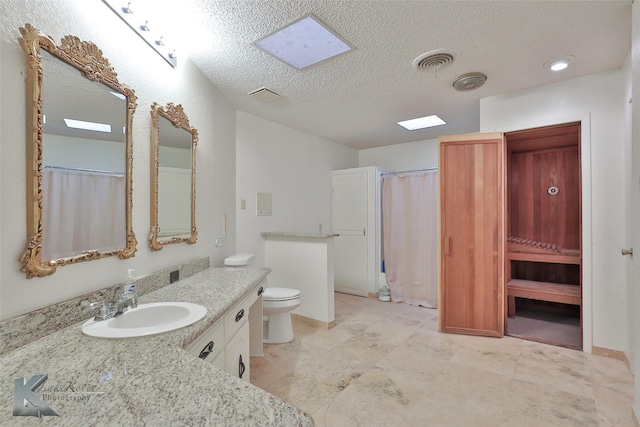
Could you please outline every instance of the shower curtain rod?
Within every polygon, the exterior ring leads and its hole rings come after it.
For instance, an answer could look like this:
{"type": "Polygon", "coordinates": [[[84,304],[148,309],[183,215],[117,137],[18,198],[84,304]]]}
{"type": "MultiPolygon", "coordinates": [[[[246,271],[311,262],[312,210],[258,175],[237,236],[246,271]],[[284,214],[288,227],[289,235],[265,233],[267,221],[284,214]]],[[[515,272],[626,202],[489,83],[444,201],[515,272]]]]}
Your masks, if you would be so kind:
{"type": "Polygon", "coordinates": [[[45,165],[42,169],[47,169],[64,170],[82,172],[96,173],[108,175],[120,176],[124,176],[124,173],[122,172],[104,170],[90,169],[82,168],[78,168],[59,166],[55,166],[45,165]]]}
{"type": "Polygon", "coordinates": [[[417,169],[400,171],[383,173],[381,176],[383,177],[393,175],[407,174],[431,171],[437,171],[439,167],[433,167],[431,168],[417,169]]]}

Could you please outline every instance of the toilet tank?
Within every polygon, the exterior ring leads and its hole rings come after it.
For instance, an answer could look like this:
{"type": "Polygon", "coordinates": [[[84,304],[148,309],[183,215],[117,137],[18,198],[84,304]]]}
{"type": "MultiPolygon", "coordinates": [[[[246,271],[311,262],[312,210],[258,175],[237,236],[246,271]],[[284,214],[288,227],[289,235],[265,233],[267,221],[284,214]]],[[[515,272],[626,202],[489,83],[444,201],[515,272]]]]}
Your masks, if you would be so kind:
{"type": "Polygon", "coordinates": [[[240,254],[235,254],[224,259],[224,266],[248,266],[253,259],[255,255],[246,253],[238,253],[240,254]]]}

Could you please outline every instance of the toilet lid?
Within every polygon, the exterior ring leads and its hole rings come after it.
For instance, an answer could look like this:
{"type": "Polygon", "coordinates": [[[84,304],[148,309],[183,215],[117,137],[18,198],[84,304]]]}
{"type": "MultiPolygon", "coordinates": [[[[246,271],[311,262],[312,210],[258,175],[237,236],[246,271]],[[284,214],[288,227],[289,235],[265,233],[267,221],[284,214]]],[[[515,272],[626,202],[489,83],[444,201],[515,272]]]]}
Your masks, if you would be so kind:
{"type": "Polygon", "coordinates": [[[273,301],[283,301],[295,299],[300,297],[300,291],[296,289],[272,287],[265,288],[263,295],[263,299],[273,301]]]}

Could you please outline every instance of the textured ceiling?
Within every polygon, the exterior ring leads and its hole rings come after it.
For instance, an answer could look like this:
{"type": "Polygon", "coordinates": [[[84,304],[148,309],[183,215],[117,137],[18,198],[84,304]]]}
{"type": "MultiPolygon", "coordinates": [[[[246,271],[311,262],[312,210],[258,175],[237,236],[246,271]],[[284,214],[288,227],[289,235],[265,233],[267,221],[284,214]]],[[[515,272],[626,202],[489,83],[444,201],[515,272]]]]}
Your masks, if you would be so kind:
{"type": "Polygon", "coordinates": [[[299,1],[183,0],[184,10],[190,11],[189,24],[197,30],[197,39],[192,41],[191,58],[237,109],[358,149],[434,138],[439,135],[472,132],[479,130],[479,99],[485,97],[621,67],[631,47],[631,1],[445,1],[303,0],[299,1]],[[253,46],[252,42],[307,14],[312,13],[353,45],[355,50],[301,71],[297,71],[253,46]],[[424,52],[440,48],[453,49],[459,53],[454,62],[436,73],[413,70],[412,61],[424,52]],[[485,73],[489,78],[484,86],[472,92],[456,92],[451,85],[457,76],[474,71],[485,73]],[[430,130],[406,131],[395,122],[431,114],[438,114],[447,124],[430,130]],[[264,103],[246,94],[263,86],[281,94],[282,98],[270,103],[264,103]],[[567,54],[574,57],[570,67],[559,73],[552,73],[542,65],[567,54]]]}

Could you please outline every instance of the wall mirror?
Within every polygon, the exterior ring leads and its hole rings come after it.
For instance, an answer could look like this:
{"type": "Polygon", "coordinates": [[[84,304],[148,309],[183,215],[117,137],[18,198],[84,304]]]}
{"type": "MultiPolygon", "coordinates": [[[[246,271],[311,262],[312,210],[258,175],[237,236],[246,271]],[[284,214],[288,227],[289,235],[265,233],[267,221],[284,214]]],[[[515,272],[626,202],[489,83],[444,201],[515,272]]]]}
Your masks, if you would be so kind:
{"type": "Polygon", "coordinates": [[[165,108],[154,102],[151,108],[152,123],[151,138],[151,213],[150,220],[151,224],[150,245],[152,250],[161,250],[165,244],[184,242],[191,244],[196,243],[197,235],[195,220],[195,164],[198,133],[196,129],[191,127],[182,106],[169,103],[165,108]]]}
{"type": "Polygon", "coordinates": [[[29,24],[20,29],[22,37],[18,40],[27,58],[27,246],[20,259],[27,278],[47,276],[55,272],[58,266],[116,255],[122,259],[134,256],[137,244],[132,227],[132,148],[131,129],[136,100],[133,90],[119,82],[116,73],[98,47],[91,42],[81,41],[76,36],[65,36],[57,47],[53,40],[29,24]]]}

